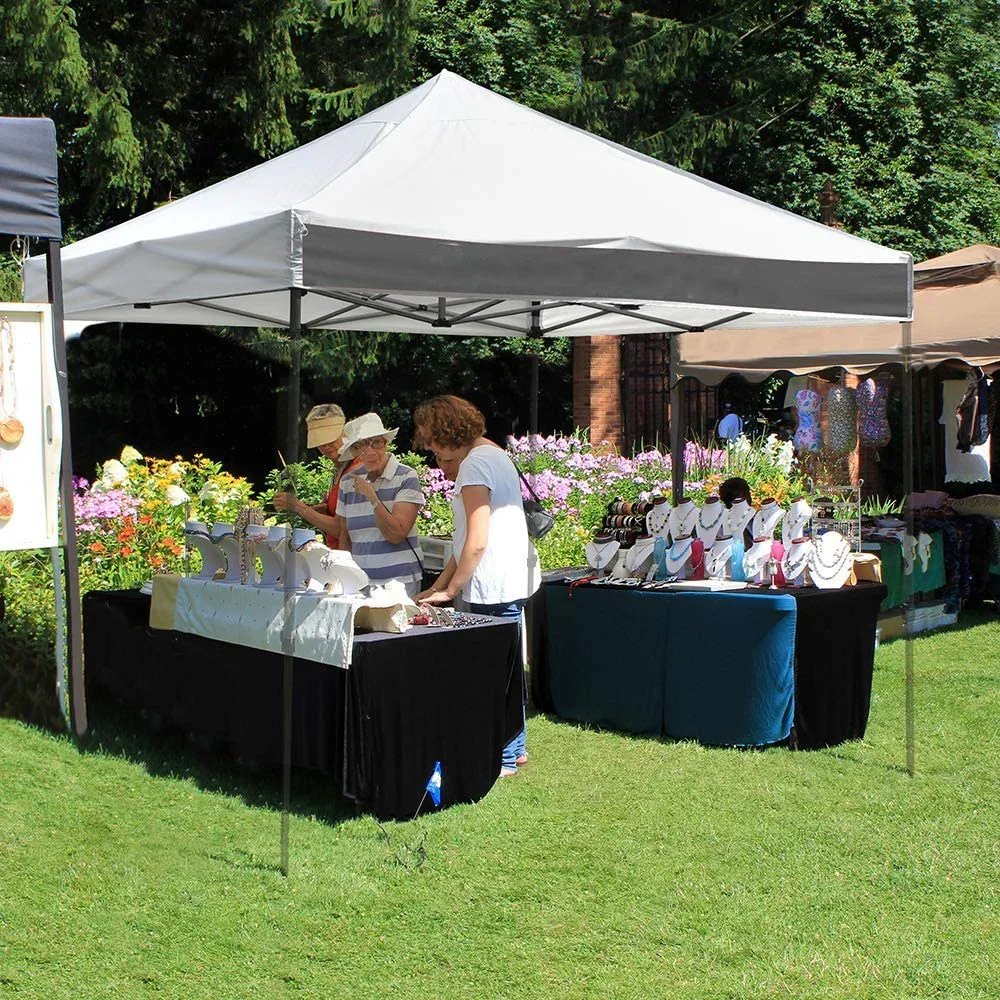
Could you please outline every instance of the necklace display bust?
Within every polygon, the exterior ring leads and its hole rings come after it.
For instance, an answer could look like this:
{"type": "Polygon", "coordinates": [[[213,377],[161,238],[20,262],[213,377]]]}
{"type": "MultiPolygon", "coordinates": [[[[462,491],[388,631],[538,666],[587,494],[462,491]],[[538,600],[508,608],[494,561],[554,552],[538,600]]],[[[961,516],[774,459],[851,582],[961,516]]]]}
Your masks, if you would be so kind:
{"type": "Polygon", "coordinates": [[[771,561],[773,541],[770,537],[755,537],[752,544],[745,552],[743,558],[743,565],[744,573],[747,579],[758,583],[771,581],[767,577],[769,560],[771,561]]]}
{"type": "Polygon", "coordinates": [[[698,509],[692,500],[684,499],[669,512],[668,527],[671,540],[676,541],[693,536],[698,516],[698,509]]]}
{"type": "Polygon", "coordinates": [[[723,580],[731,577],[731,569],[730,562],[732,554],[732,547],[733,539],[729,536],[723,536],[717,538],[712,547],[706,550],[704,558],[706,575],[713,579],[723,580]]]}
{"type": "Polygon", "coordinates": [[[711,548],[721,531],[722,520],[726,510],[719,497],[714,495],[708,497],[705,503],[699,511],[695,531],[698,537],[702,542],[706,549],[711,548]]]}
{"type": "Polygon", "coordinates": [[[585,550],[588,566],[598,572],[607,572],[620,548],[620,543],[612,537],[604,534],[595,537],[593,541],[587,544],[585,550]]]}
{"type": "Polygon", "coordinates": [[[787,543],[781,565],[786,584],[790,586],[803,586],[806,581],[806,574],[812,558],[812,540],[806,537],[800,536],[787,543]]]}
{"type": "Polygon", "coordinates": [[[646,516],[647,531],[651,534],[660,535],[665,538],[667,534],[668,523],[671,512],[671,508],[665,497],[653,497],[652,505],[646,516]]]}
{"type": "Polygon", "coordinates": [[[755,515],[755,509],[743,497],[733,501],[732,505],[726,512],[723,518],[722,530],[725,535],[736,537],[742,533],[755,515]]]}
{"type": "Polygon", "coordinates": [[[632,547],[625,551],[624,556],[625,566],[630,576],[645,580],[651,576],[651,571],[655,571],[654,560],[654,547],[656,540],[656,536],[642,536],[637,538],[632,547]]]}
{"type": "Polygon", "coordinates": [[[846,584],[851,574],[853,566],[852,550],[849,541],[837,531],[828,531],[815,540],[809,567],[811,581],[818,589],[838,589],[846,584]]]}
{"type": "Polygon", "coordinates": [[[699,578],[703,575],[704,569],[705,549],[700,541],[693,535],[674,541],[666,552],[664,562],[667,573],[680,579],[699,578]]]}
{"type": "Polygon", "coordinates": [[[787,546],[793,540],[806,534],[805,529],[812,516],[812,509],[804,498],[800,497],[793,500],[782,520],[782,539],[787,546]]]}
{"type": "Polygon", "coordinates": [[[225,556],[220,548],[211,540],[207,526],[204,522],[187,521],[184,530],[186,546],[199,552],[202,559],[202,569],[194,578],[200,580],[213,580],[217,574],[222,575],[226,568],[225,556]]]}
{"type": "Polygon", "coordinates": [[[768,498],[762,502],[761,506],[752,519],[751,534],[755,541],[762,538],[773,539],[776,530],[785,512],[774,499],[768,498]]]}

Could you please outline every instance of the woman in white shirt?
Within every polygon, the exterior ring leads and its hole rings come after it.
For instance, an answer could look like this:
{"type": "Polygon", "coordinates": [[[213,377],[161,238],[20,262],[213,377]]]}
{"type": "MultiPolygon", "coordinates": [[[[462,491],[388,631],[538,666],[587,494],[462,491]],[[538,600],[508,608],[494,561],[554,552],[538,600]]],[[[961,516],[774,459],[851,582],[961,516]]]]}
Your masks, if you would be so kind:
{"type": "MultiPolygon", "coordinates": [[[[523,604],[540,586],[540,570],[536,553],[527,535],[518,471],[504,450],[485,437],[485,419],[480,410],[467,401],[454,396],[440,396],[420,404],[414,412],[417,444],[432,451],[445,475],[455,483],[452,505],[454,517],[454,555],[430,589],[417,596],[424,603],[450,603],[461,594],[471,612],[520,620],[523,604]]],[[[501,776],[513,775],[527,760],[525,745],[526,732],[524,728],[503,750],[501,776]]]]}

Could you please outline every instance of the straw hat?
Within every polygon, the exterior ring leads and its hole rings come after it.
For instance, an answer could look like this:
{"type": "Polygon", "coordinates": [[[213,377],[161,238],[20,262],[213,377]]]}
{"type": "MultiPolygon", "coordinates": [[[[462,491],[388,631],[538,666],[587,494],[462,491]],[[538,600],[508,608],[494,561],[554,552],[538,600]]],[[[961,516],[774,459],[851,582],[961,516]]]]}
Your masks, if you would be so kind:
{"type": "Polygon", "coordinates": [[[373,438],[385,437],[387,441],[393,440],[398,432],[398,428],[389,429],[385,428],[380,417],[374,413],[367,413],[350,421],[345,428],[345,437],[340,456],[341,461],[347,461],[356,457],[355,446],[361,441],[373,438]]]}
{"type": "Polygon", "coordinates": [[[316,448],[336,441],[345,429],[346,417],[341,407],[335,404],[320,404],[313,407],[306,416],[307,434],[307,447],[316,448]]]}

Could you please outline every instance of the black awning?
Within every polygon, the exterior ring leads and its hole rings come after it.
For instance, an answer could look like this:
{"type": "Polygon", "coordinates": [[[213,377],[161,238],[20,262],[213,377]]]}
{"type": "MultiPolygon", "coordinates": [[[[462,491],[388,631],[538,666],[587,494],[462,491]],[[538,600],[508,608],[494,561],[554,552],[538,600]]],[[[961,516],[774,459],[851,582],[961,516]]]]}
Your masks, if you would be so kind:
{"type": "Polygon", "coordinates": [[[57,151],[55,125],[50,119],[0,117],[0,232],[4,233],[62,240],[62,229],[59,211],[57,151]]]}

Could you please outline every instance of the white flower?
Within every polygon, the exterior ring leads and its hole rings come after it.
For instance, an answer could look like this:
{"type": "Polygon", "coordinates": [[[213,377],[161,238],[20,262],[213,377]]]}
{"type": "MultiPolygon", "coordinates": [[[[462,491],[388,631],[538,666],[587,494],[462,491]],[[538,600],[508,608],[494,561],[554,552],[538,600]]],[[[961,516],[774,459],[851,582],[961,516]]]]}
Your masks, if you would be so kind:
{"type": "Polygon", "coordinates": [[[169,472],[174,475],[182,475],[184,471],[184,467],[183,463],[179,462],[173,462],[168,468],[169,472]]]}
{"type": "Polygon", "coordinates": [[[119,461],[115,459],[111,459],[104,463],[99,483],[106,488],[118,486],[128,480],[128,472],[124,465],[119,461]]]}
{"type": "Polygon", "coordinates": [[[120,460],[122,464],[126,466],[143,459],[143,455],[136,449],[130,445],[126,445],[121,452],[120,460]]]}
{"type": "Polygon", "coordinates": [[[190,501],[190,496],[179,486],[172,484],[165,489],[165,498],[168,504],[173,507],[180,506],[190,501]]]}

